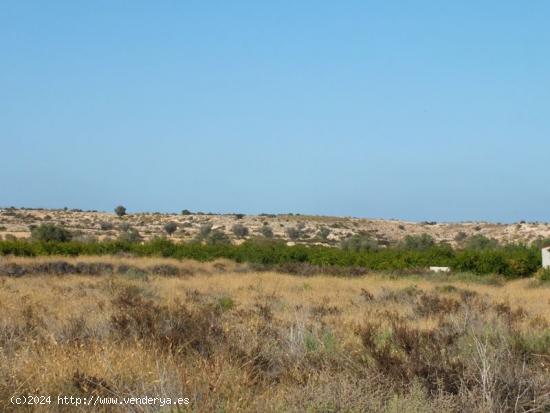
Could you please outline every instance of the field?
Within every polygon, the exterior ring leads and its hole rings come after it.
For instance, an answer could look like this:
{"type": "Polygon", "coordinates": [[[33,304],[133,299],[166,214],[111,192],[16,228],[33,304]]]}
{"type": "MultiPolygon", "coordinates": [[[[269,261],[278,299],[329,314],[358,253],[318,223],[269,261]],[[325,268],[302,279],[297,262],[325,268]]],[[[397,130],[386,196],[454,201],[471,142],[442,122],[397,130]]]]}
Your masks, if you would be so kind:
{"type": "Polygon", "coordinates": [[[474,281],[451,275],[424,277],[414,275],[397,277],[386,274],[369,274],[355,277],[318,275],[302,276],[255,270],[247,265],[222,260],[206,263],[184,260],[103,256],[99,257],[0,258],[2,265],[26,269],[22,276],[0,276],[0,411],[171,411],[166,407],[137,405],[84,407],[52,405],[17,407],[8,402],[13,395],[60,395],[101,398],[144,397],[189,398],[189,405],[179,411],[216,412],[516,412],[550,411],[550,287],[531,278],[506,281],[491,278],[474,281]]]}

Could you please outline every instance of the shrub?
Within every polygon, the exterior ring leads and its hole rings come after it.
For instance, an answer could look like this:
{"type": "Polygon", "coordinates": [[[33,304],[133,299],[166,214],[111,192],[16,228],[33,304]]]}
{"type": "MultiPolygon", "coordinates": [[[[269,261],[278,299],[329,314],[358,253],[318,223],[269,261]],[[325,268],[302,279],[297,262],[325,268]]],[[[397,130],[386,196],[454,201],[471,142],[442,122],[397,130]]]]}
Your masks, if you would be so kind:
{"type": "Polygon", "coordinates": [[[142,241],[142,238],[140,234],[137,230],[133,228],[129,228],[128,230],[124,231],[119,235],[118,240],[122,242],[133,243],[138,243],[142,241]]]}
{"type": "Polygon", "coordinates": [[[260,229],[259,232],[266,238],[273,238],[274,235],[271,227],[267,225],[263,225],[260,229]]]}
{"type": "Polygon", "coordinates": [[[184,215],[190,215],[193,213],[190,210],[186,209],[185,209],[181,211],[181,214],[184,215]]]}
{"type": "Polygon", "coordinates": [[[217,306],[223,311],[227,311],[231,309],[235,306],[235,302],[234,301],[231,297],[227,296],[222,296],[218,298],[217,302],[217,306]]]}
{"type": "Polygon", "coordinates": [[[429,249],[435,245],[435,241],[430,235],[426,234],[419,235],[407,235],[401,243],[401,247],[406,250],[420,250],[420,251],[429,249]]]}
{"type": "Polygon", "coordinates": [[[192,311],[182,304],[174,308],[158,304],[144,297],[141,291],[135,287],[126,287],[112,303],[115,311],[111,318],[111,326],[114,332],[120,335],[121,339],[133,340],[140,339],[149,344],[158,346],[162,350],[175,352],[188,351],[194,351],[204,356],[208,356],[223,338],[224,332],[221,327],[219,310],[207,308],[192,311]]]}
{"type": "Polygon", "coordinates": [[[71,240],[72,236],[70,232],[62,227],[57,225],[51,224],[43,224],[39,226],[32,229],[31,236],[34,240],[41,241],[49,241],[66,242],[71,240]]]}
{"type": "MultiPolygon", "coordinates": [[[[392,247],[384,248],[374,251],[354,251],[315,245],[301,245],[287,246],[284,242],[261,238],[246,241],[239,245],[218,245],[229,243],[226,235],[218,229],[209,242],[207,237],[199,239],[210,245],[201,245],[197,242],[176,244],[166,239],[155,239],[145,243],[137,243],[140,239],[138,232],[130,229],[123,233],[118,241],[103,241],[95,243],[67,242],[28,242],[24,240],[14,240],[12,234],[7,234],[4,241],[0,241],[0,255],[31,256],[58,255],[113,255],[119,253],[129,253],[139,256],[161,256],[181,259],[185,258],[206,261],[224,258],[266,266],[306,264],[317,271],[321,268],[333,274],[333,269],[340,269],[335,274],[361,275],[368,271],[396,271],[401,274],[417,273],[421,269],[431,265],[448,266],[457,272],[485,275],[481,281],[491,280],[490,274],[497,274],[509,277],[524,277],[534,274],[540,267],[540,250],[520,245],[501,247],[495,250],[454,250],[449,246],[438,245],[425,250],[408,250],[392,247]]],[[[209,234],[213,231],[208,226],[209,234]]]]}
{"type": "Polygon", "coordinates": [[[467,234],[463,231],[459,231],[454,238],[455,241],[459,243],[460,243],[466,240],[467,238],[467,234]]]}
{"type": "Polygon", "coordinates": [[[466,243],[466,248],[474,250],[480,250],[495,249],[500,245],[496,239],[492,239],[480,234],[476,234],[469,238],[466,243]]]}
{"type": "Polygon", "coordinates": [[[205,239],[211,233],[212,229],[212,224],[210,223],[205,223],[200,226],[198,236],[200,240],[205,239]]]}
{"type": "Polygon", "coordinates": [[[327,240],[331,232],[329,228],[325,227],[321,227],[318,232],[317,234],[319,238],[320,238],[323,240],[327,240]]]}
{"type": "Polygon", "coordinates": [[[230,240],[228,236],[223,232],[219,230],[212,230],[209,234],[206,239],[206,243],[209,245],[228,245],[230,244],[230,240]]]}
{"type": "Polygon", "coordinates": [[[121,217],[125,215],[126,215],[126,208],[124,206],[120,205],[113,209],[117,216],[121,217]]]}
{"type": "Polygon", "coordinates": [[[245,214],[240,213],[236,213],[238,214],[235,214],[235,218],[237,219],[241,219],[244,218],[245,214]]]}
{"type": "Polygon", "coordinates": [[[178,227],[176,223],[174,222],[169,222],[164,225],[164,231],[170,236],[176,231],[178,227]]]}
{"type": "Polygon", "coordinates": [[[114,226],[112,223],[103,221],[105,222],[100,222],[100,229],[104,231],[111,230],[115,227],[114,226]]]}
{"type": "Polygon", "coordinates": [[[292,240],[296,240],[302,237],[302,232],[299,228],[295,227],[288,227],[286,231],[287,236],[292,240]]]}
{"type": "Polygon", "coordinates": [[[537,271],[536,276],[537,279],[544,282],[550,282],[550,268],[542,268],[537,271]]]}
{"type": "Polygon", "coordinates": [[[123,231],[127,231],[131,229],[131,225],[127,222],[122,222],[120,225],[120,230],[123,231]]]}
{"type": "Polygon", "coordinates": [[[340,245],[342,250],[349,251],[357,252],[366,251],[374,251],[378,250],[379,246],[377,241],[368,235],[364,235],[356,234],[341,241],[340,245]]]}
{"type": "Polygon", "coordinates": [[[538,237],[534,242],[533,240],[532,246],[540,250],[541,249],[545,247],[550,246],[550,238],[548,238],[538,237]]]}
{"type": "Polygon", "coordinates": [[[245,226],[241,224],[235,224],[232,228],[232,232],[238,237],[242,238],[246,237],[249,233],[249,229],[245,226]]]}

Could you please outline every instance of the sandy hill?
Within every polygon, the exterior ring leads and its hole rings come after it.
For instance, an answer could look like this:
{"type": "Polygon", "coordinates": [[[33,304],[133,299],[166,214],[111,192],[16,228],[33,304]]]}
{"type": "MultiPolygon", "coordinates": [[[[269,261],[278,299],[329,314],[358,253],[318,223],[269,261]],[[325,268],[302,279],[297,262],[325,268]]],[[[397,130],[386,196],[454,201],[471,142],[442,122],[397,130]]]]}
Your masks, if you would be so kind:
{"type": "Polygon", "coordinates": [[[420,223],[395,220],[365,219],[361,218],[294,215],[249,215],[243,216],[228,214],[178,214],[142,213],[130,214],[120,217],[113,213],[72,210],[30,209],[0,208],[0,238],[29,238],[32,227],[45,223],[59,224],[74,232],[77,238],[86,239],[114,239],[130,227],[138,231],[145,240],[158,236],[166,236],[164,225],[170,222],[176,223],[177,229],[170,238],[176,241],[189,241],[196,237],[202,226],[207,225],[224,232],[236,243],[251,237],[262,236],[262,227],[268,227],[272,230],[274,238],[282,239],[288,242],[333,245],[354,234],[369,234],[383,244],[396,242],[408,235],[428,234],[438,241],[445,241],[455,245],[460,240],[476,234],[480,234],[504,242],[530,242],[540,237],[550,238],[550,223],[531,223],[499,224],[483,222],[446,223],[426,222],[420,223]],[[233,229],[237,223],[249,230],[247,236],[236,236],[233,229]],[[299,238],[291,239],[290,233],[294,229],[298,229],[299,238]]]}

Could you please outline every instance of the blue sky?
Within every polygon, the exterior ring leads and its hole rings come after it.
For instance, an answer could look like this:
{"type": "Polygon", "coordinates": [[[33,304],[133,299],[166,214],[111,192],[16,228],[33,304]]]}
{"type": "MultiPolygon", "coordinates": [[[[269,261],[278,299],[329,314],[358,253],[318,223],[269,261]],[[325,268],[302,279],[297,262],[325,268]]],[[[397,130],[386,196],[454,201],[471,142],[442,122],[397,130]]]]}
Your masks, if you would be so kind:
{"type": "Polygon", "coordinates": [[[545,0],[519,1],[343,1],[50,1],[0,1],[0,205],[112,210],[117,204],[125,204],[129,211],[179,211],[184,208],[206,211],[255,213],[280,212],[446,221],[483,220],[508,222],[520,220],[550,220],[550,2],[545,0]]]}

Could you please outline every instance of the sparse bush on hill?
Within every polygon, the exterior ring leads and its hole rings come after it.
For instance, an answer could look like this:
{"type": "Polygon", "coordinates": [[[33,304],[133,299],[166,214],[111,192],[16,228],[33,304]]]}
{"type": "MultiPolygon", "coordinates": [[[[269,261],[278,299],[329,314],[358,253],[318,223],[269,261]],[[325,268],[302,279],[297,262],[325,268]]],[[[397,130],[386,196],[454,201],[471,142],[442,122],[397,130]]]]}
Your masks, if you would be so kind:
{"type": "Polygon", "coordinates": [[[420,235],[407,235],[400,244],[402,249],[409,250],[417,250],[421,251],[423,250],[427,250],[435,246],[435,240],[430,235],[426,234],[422,234],[420,235]]]}
{"type": "Polygon", "coordinates": [[[271,227],[267,225],[262,225],[264,226],[260,227],[259,232],[266,238],[273,238],[274,235],[271,227]]]}
{"type": "Polygon", "coordinates": [[[128,231],[131,227],[130,223],[126,222],[122,222],[119,227],[120,230],[123,231],[128,231]]]}
{"type": "Polygon", "coordinates": [[[168,222],[163,227],[165,232],[170,236],[176,231],[178,227],[177,223],[173,222],[168,222]]]}
{"type": "Polygon", "coordinates": [[[199,240],[203,240],[209,235],[212,230],[213,225],[210,223],[205,223],[200,226],[198,236],[199,240]]]}
{"type": "Polygon", "coordinates": [[[261,217],[276,218],[276,215],[275,214],[261,213],[258,215],[261,217]]]}
{"type": "Polygon", "coordinates": [[[85,243],[96,242],[98,241],[97,237],[91,234],[83,232],[84,231],[79,230],[72,232],[72,241],[85,243]]]}
{"type": "Polygon", "coordinates": [[[297,240],[303,236],[301,229],[297,227],[290,227],[286,229],[286,233],[288,237],[292,240],[297,240]]]}
{"type": "Polygon", "coordinates": [[[126,208],[124,206],[120,205],[113,209],[117,216],[121,217],[125,215],[126,215],[126,208]]]}
{"type": "Polygon", "coordinates": [[[49,241],[66,242],[72,240],[72,235],[69,231],[62,227],[57,225],[51,224],[43,224],[39,226],[32,229],[31,234],[32,239],[39,241],[49,241]]]}
{"type": "Polygon", "coordinates": [[[240,213],[236,213],[235,216],[236,219],[243,219],[245,215],[245,214],[240,213]]]}
{"type": "Polygon", "coordinates": [[[320,239],[325,240],[329,239],[328,238],[328,237],[331,233],[330,229],[324,226],[322,227],[321,227],[317,233],[317,235],[320,239]]]}
{"type": "Polygon", "coordinates": [[[232,226],[232,231],[237,237],[242,238],[246,237],[249,233],[249,229],[245,226],[241,224],[236,224],[232,226]]]}
{"type": "Polygon", "coordinates": [[[454,240],[459,243],[461,243],[467,239],[468,237],[466,233],[462,231],[460,231],[455,235],[454,240]]]}
{"type": "Polygon", "coordinates": [[[340,245],[341,249],[348,251],[358,252],[367,251],[375,251],[379,249],[378,242],[369,235],[362,235],[356,234],[341,241],[340,245]]]}
{"type": "Polygon", "coordinates": [[[497,240],[489,238],[481,234],[477,234],[472,236],[466,240],[466,248],[474,250],[481,250],[494,249],[499,247],[499,244],[497,240]]]}
{"type": "Polygon", "coordinates": [[[190,210],[186,209],[185,209],[181,211],[181,214],[184,215],[190,215],[193,213],[190,210]]]}
{"type": "Polygon", "coordinates": [[[139,232],[139,231],[134,228],[129,227],[128,229],[122,232],[121,233],[118,238],[119,241],[129,243],[138,243],[142,241],[142,237],[139,232]]]}
{"type": "Polygon", "coordinates": [[[104,222],[100,222],[100,229],[104,231],[111,230],[115,227],[114,226],[111,222],[103,221],[104,222]]]}
{"type": "Polygon", "coordinates": [[[229,237],[225,233],[221,231],[216,229],[217,230],[212,230],[208,235],[205,240],[208,245],[216,246],[219,245],[228,245],[231,243],[229,237]]]}

